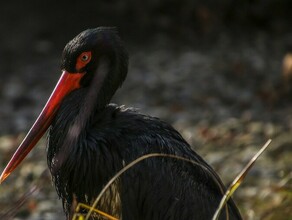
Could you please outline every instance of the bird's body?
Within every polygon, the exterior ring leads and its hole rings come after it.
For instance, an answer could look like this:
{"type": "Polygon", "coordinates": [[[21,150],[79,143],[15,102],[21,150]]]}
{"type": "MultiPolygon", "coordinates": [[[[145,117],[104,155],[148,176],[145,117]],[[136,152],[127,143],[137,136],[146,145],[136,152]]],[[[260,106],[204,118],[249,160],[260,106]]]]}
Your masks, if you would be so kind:
{"type": "MultiPolygon", "coordinates": [[[[123,167],[139,157],[151,153],[160,153],[179,156],[196,162],[192,163],[172,158],[150,158],[145,160],[126,171],[108,190],[98,204],[97,208],[111,215],[124,220],[173,219],[211,219],[224,193],[225,188],[214,170],[197,154],[192,150],[190,146],[174,128],[166,123],[156,118],[140,114],[134,110],[121,107],[109,103],[116,90],[122,83],[126,76],[128,59],[127,54],[114,30],[106,28],[98,28],[83,32],[66,45],[63,54],[62,67],[76,78],[81,77],[73,91],[67,92],[62,99],[50,122],[49,142],[48,147],[48,163],[57,191],[63,202],[65,212],[68,218],[72,217],[74,201],[91,205],[105,184],[123,167]]],[[[226,208],[221,215],[219,219],[242,219],[233,201],[229,200],[226,208]]],[[[100,216],[96,215],[93,219],[104,219],[100,216]]],[[[44,113],[52,111],[50,107],[44,113]]],[[[56,103],[53,97],[51,102],[56,103]]]]}
{"type": "MultiPolygon", "coordinates": [[[[78,202],[87,203],[92,203],[107,182],[125,165],[141,156],[151,153],[161,153],[180,156],[194,161],[205,167],[208,171],[190,163],[168,158],[155,158],[146,160],[129,170],[114,184],[106,198],[98,207],[109,214],[127,219],[211,219],[223,195],[224,187],[215,172],[200,156],[196,154],[178,132],[171,126],[157,118],[140,114],[133,110],[111,104],[96,113],[80,136],[80,140],[71,145],[69,154],[78,155],[78,157],[68,157],[62,162],[63,166],[54,176],[54,181],[60,196],[63,200],[65,210],[69,214],[73,200],[73,195],[76,196],[78,202]],[[66,183],[71,184],[66,187],[66,183]]],[[[49,139],[48,158],[49,164],[60,149],[58,147],[62,146],[63,135],[59,131],[67,133],[74,120],[79,105],[78,101],[73,105],[73,100],[80,100],[69,96],[70,101],[61,106],[50,131],[49,139]],[[68,115],[68,109],[74,109],[72,113],[68,115]],[[66,125],[62,122],[70,122],[66,125]]],[[[230,219],[239,219],[234,203],[230,200],[229,211],[230,219]]]]}

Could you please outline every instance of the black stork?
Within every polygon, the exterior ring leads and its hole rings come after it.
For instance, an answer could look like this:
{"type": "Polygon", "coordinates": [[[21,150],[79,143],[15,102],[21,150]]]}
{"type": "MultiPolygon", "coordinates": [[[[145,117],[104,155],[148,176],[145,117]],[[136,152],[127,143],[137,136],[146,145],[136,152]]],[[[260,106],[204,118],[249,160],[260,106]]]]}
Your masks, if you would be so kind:
{"type": "MultiPolygon", "coordinates": [[[[224,186],[215,171],[199,156],[173,127],[156,118],[138,113],[134,110],[110,103],[112,97],[117,89],[121,86],[127,75],[128,63],[128,55],[115,29],[106,27],[100,27],[83,31],[67,44],[64,49],[61,62],[62,74],[53,92],[36,121],[2,173],[0,180],[2,182],[19,164],[36,144],[45,132],[49,129],[47,153],[47,160],[57,192],[63,203],[63,207],[68,219],[72,217],[72,203],[76,202],[91,204],[107,182],[121,169],[132,161],[143,155],[151,153],[160,153],[180,156],[196,162],[199,166],[172,158],[150,158],[136,165],[123,174],[106,192],[96,208],[118,218],[126,220],[175,219],[211,219],[223,195],[224,186]]],[[[234,201],[230,200],[219,219],[242,219],[234,201]]],[[[103,219],[97,215],[92,219],[103,219]]]]}

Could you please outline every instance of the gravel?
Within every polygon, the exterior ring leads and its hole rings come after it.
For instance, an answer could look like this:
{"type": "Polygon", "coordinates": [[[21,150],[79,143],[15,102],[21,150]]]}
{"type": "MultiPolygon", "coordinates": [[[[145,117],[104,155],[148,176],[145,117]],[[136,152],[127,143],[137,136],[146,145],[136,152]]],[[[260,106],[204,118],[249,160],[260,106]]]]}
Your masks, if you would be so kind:
{"type": "MultiPolygon", "coordinates": [[[[232,181],[250,159],[269,138],[273,139],[272,143],[257,162],[234,197],[245,219],[292,219],[289,209],[292,204],[291,192],[292,130],[291,91],[283,90],[282,63],[287,44],[292,42],[291,33],[281,36],[277,36],[270,33],[256,31],[239,35],[227,31],[218,34],[216,41],[202,40],[195,36],[193,43],[180,42],[161,35],[155,37],[146,44],[128,43],[131,58],[128,77],[124,85],[117,93],[113,101],[117,103],[138,108],[144,113],[159,117],[172,124],[215,169],[227,185],[232,181]]],[[[51,48],[54,43],[47,41],[39,41],[34,46],[39,54],[46,54],[44,60],[41,55],[36,62],[23,63],[12,67],[5,79],[5,83],[1,83],[0,94],[1,107],[0,112],[0,166],[2,170],[26,132],[37,116],[58,79],[59,55],[51,48]]],[[[46,164],[45,140],[42,140],[21,165],[0,187],[0,215],[10,209],[15,215],[14,219],[63,219],[62,206],[51,183],[46,164]],[[21,208],[17,206],[23,195],[36,184],[39,190],[26,197],[21,208]]]]}

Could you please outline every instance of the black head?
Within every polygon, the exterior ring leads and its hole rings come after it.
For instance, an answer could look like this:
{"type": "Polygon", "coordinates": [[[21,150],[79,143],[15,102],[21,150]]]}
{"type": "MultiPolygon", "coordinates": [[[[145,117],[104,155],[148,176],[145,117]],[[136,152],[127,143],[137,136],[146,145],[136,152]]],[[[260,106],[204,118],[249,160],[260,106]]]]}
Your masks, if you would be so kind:
{"type": "MultiPolygon", "coordinates": [[[[0,177],[0,183],[9,176],[11,172],[15,169],[31,150],[53,122],[56,115],[60,114],[62,106],[68,106],[71,112],[72,103],[70,98],[74,97],[74,102],[76,102],[79,109],[74,121],[73,128],[78,127],[79,131],[85,128],[86,123],[97,110],[102,110],[104,106],[108,103],[115,92],[122,83],[127,75],[128,59],[127,53],[115,29],[113,28],[100,27],[100,28],[91,29],[84,31],[78,35],[65,46],[62,57],[62,67],[63,71],[57,84],[46,104],[36,121],[17,150],[4,170],[0,177]]],[[[78,132],[74,132],[75,136],[78,137],[78,132]]]]}
{"type": "Polygon", "coordinates": [[[66,45],[63,51],[61,65],[62,69],[73,74],[76,73],[85,73],[85,74],[81,82],[81,86],[88,86],[95,73],[97,69],[101,59],[106,59],[108,63],[109,67],[109,71],[107,74],[111,79],[111,83],[116,84],[114,87],[119,87],[126,77],[127,73],[128,63],[128,55],[118,34],[116,29],[111,27],[97,27],[99,28],[85,30],[79,34],[66,45]]]}

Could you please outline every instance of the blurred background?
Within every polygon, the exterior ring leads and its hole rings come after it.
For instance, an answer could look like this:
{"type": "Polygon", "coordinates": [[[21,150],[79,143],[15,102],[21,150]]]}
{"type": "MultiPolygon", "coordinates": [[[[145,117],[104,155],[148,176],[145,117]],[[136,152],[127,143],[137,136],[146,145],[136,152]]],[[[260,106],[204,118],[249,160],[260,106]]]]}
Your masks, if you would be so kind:
{"type": "MultiPolygon", "coordinates": [[[[292,41],[292,0],[224,0],[220,1],[202,0],[150,0],[143,2],[133,0],[83,1],[37,1],[27,0],[21,4],[11,1],[2,1],[0,13],[0,171],[3,169],[44,105],[60,75],[60,58],[64,45],[82,30],[99,26],[116,26],[130,53],[130,64],[128,77],[124,85],[115,96],[113,102],[139,108],[141,112],[162,118],[180,131],[193,148],[209,162],[219,174],[226,185],[230,183],[250,159],[269,138],[273,139],[272,143],[257,162],[240,188],[236,191],[234,198],[240,209],[244,219],[292,219],[292,170],[292,41]]],[[[45,137],[19,167],[0,187],[0,215],[2,220],[11,216],[15,219],[64,219],[62,208],[47,171],[45,137]]]]}

